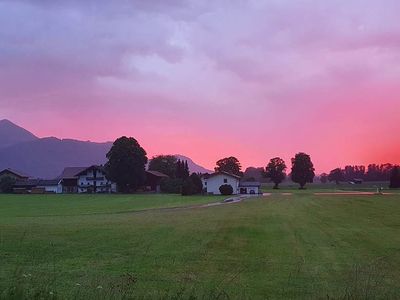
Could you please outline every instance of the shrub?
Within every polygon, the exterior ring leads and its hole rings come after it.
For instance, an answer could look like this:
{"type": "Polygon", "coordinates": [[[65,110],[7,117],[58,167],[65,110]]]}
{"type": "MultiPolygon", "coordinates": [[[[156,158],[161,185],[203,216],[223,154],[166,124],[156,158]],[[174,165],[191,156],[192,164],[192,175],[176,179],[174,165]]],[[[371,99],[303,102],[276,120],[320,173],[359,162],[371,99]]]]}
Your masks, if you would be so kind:
{"type": "Polygon", "coordinates": [[[220,186],[219,190],[222,195],[232,195],[233,193],[233,187],[230,185],[227,184],[220,186]]]}
{"type": "Polygon", "coordinates": [[[195,187],[195,194],[199,194],[203,192],[203,186],[202,181],[200,177],[197,173],[192,173],[190,176],[190,178],[192,181],[195,187]]]}
{"type": "Polygon", "coordinates": [[[177,194],[181,193],[182,185],[182,179],[174,178],[165,178],[161,180],[160,184],[160,188],[163,193],[172,193],[177,194]]]}
{"type": "Polygon", "coordinates": [[[182,193],[181,191],[182,196],[184,196],[193,195],[197,193],[196,187],[194,183],[193,184],[193,180],[189,177],[190,178],[185,179],[182,186],[182,193]]]}

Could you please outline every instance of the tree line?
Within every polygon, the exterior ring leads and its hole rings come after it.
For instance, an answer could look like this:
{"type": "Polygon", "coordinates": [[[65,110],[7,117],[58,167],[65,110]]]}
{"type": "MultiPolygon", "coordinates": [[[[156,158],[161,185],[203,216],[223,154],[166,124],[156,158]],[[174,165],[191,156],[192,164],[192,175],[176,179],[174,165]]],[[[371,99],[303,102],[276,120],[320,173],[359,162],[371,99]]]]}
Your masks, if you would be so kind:
{"type": "MultiPolygon", "coordinates": [[[[108,161],[105,166],[109,179],[117,183],[119,190],[123,192],[136,190],[144,184],[146,167],[148,160],[146,152],[134,138],[121,137],[115,141],[111,149],[107,155],[108,161]]],[[[161,191],[169,193],[180,193],[187,195],[201,193],[203,190],[202,182],[200,177],[202,174],[190,173],[187,161],[178,160],[174,155],[160,155],[152,158],[149,163],[148,169],[161,172],[169,176],[161,181],[161,191]]],[[[330,174],[322,174],[321,181],[327,180],[336,182],[353,180],[357,178],[367,181],[391,181],[390,186],[394,188],[400,187],[400,174],[399,167],[391,164],[370,164],[367,168],[363,166],[347,166],[343,169],[337,168],[331,171],[330,174]]],[[[305,188],[306,184],[314,182],[315,176],[315,169],[312,161],[310,155],[300,152],[295,155],[291,160],[291,169],[289,175],[290,179],[294,182],[298,184],[300,189],[305,188]]],[[[282,182],[289,176],[286,173],[287,169],[287,165],[283,159],[279,157],[275,157],[270,160],[265,168],[261,168],[262,176],[274,183],[274,188],[277,189],[282,182]]],[[[239,161],[236,157],[232,156],[218,160],[216,163],[215,172],[222,171],[237,175],[243,177],[242,167],[239,161]]]]}
{"type": "Polygon", "coordinates": [[[399,167],[389,163],[384,164],[371,164],[366,167],[362,165],[348,165],[343,168],[336,168],[331,170],[329,174],[323,173],[320,177],[321,182],[325,183],[329,181],[338,184],[341,182],[360,182],[365,181],[369,182],[374,181],[390,181],[392,185],[396,185],[396,173],[399,167]]]}
{"type": "MultiPolygon", "coordinates": [[[[190,173],[187,161],[181,160],[172,155],[161,155],[155,156],[149,161],[145,149],[132,137],[123,136],[115,140],[110,150],[106,155],[107,161],[105,168],[108,179],[116,183],[120,192],[133,192],[144,186],[146,178],[146,166],[151,171],[158,171],[169,176],[161,180],[161,191],[168,193],[180,193],[184,195],[191,195],[203,192],[201,174],[190,173]]],[[[253,168],[251,172],[260,173],[262,177],[267,179],[274,183],[275,190],[288,177],[294,182],[298,184],[300,189],[305,188],[306,184],[314,182],[315,170],[310,155],[300,152],[291,159],[291,170],[288,176],[286,173],[287,167],[285,161],[279,157],[275,157],[270,160],[265,168],[253,168]]],[[[359,179],[367,181],[390,181],[391,188],[400,188],[400,167],[390,164],[371,164],[366,168],[362,166],[347,166],[343,169],[339,168],[334,169],[328,174],[322,174],[320,178],[322,182],[333,181],[337,183],[359,179]]],[[[218,160],[215,168],[215,172],[225,172],[237,175],[248,180],[255,180],[246,176],[239,161],[236,157],[231,156],[218,160]]],[[[4,177],[0,182],[0,191],[8,191],[13,187],[4,177]]]]}

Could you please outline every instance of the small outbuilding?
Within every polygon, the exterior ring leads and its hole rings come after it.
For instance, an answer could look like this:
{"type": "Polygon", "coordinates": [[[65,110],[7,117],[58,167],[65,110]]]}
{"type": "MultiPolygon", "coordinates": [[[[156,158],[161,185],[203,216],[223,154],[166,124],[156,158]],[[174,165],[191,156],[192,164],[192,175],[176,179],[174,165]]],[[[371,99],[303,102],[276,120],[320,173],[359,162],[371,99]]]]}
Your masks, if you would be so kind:
{"type": "Polygon", "coordinates": [[[239,188],[240,194],[246,194],[255,195],[260,194],[262,193],[261,188],[261,183],[259,182],[242,182],[239,184],[239,188]]]}
{"type": "Polygon", "coordinates": [[[25,180],[17,180],[13,187],[14,193],[19,193],[17,194],[26,193],[38,194],[53,193],[58,193],[59,189],[59,180],[53,180],[33,179],[29,179],[25,180]]]}
{"type": "Polygon", "coordinates": [[[169,178],[169,176],[160,172],[156,171],[152,171],[148,170],[147,172],[146,170],[146,180],[145,185],[148,190],[159,193],[161,190],[161,180],[167,178],[169,178]]]}

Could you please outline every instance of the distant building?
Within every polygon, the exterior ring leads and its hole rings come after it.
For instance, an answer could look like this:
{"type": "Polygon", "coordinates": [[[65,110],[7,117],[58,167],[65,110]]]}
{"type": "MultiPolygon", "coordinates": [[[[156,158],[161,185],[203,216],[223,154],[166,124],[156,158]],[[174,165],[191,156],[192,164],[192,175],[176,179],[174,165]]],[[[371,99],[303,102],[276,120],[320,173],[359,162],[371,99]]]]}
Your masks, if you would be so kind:
{"type": "MultiPolygon", "coordinates": [[[[13,187],[15,193],[30,193],[34,194],[55,193],[59,194],[64,193],[68,194],[77,193],[112,193],[117,192],[117,184],[107,179],[105,171],[103,166],[94,165],[87,167],[66,167],[61,174],[56,179],[48,180],[30,178],[22,173],[9,169],[4,170],[0,172],[0,176],[8,176],[14,178],[16,182],[13,187]]],[[[160,184],[162,179],[170,177],[158,171],[146,171],[146,181],[145,185],[148,191],[160,192],[160,184]]]]}
{"type": "Polygon", "coordinates": [[[52,180],[32,179],[28,179],[24,180],[19,180],[15,183],[13,189],[15,194],[16,193],[32,193],[36,194],[53,193],[58,193],[59,191],[59,180],[52,180]]]}
{"type": "Polygon", "coordinates": [[[108,180],[105,173],[104,167],[102,166],[93,165],[89,167],[68,167],[64,169],[62,173],[59,177],[59,183],[61,186],[61,193],[109,193],[117,191],[116,184],[108,180]]]}
{"type": "Polygon", "coordinates": [[[14,179],[15,180],[26,180],[31,177],[30,176],[23,173],[19,171],[14,170],[10,168],[8,168],[1,171],[0,172],[0,179],[4,177],[9,177],[14,179]]]}
{"type": "Polygon", "coordinates": [[[261,188],[261,183],[259,182],[240,182],[239,186],[239,190],[240,194],[260,194],[262,193],[261,188]]]}
{"type": "Polygon", "coordinates": [[[233,194],[239,194],[239,187],[240,179],[241,177],[236,175],[225,172],[216,172],[212,174],[206,174],[201,177],[201,178],[203,185],[204,191],[208,194],[217,195],[221,195],[219,188],[223,185],[231,185],[233,189],[233,194]]]}
{"type": "Polygon", "coordinates": [[[145,185],[147,189],[158,193],[161,191],[160,184],[162,179],[167,178],[169,178],[169,176],[160,172],[156,171],[146,171],[146,180],[145,185]]]}

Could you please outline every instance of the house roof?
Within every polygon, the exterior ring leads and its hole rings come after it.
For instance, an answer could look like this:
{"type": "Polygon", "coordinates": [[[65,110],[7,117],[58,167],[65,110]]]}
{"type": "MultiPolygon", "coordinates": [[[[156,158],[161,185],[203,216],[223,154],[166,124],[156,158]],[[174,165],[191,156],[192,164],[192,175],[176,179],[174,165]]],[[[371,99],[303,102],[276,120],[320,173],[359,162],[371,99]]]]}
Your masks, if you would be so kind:
{"type": "Polygon", "coordinates": [[[87,167],[65,167],[62,173],[57,179],[71,179],[76,178],[78,174],[87,169],[89,168],[87,167]]]}
{"type": "Polygon", "coordinates": [[[85,172],[89,171],[90,170],[94,169],[102,171],[104,171],[104,167],[103,166],[93,165],[92,166],[84,168],[84,170],[82,170],[75,175],[78,176],[85,172]]]}
{"type": "Polygon", "coordinates": [[[205,174],[201,176],[206,179],[209,178],[214,177],[219,175],[223,175],[232,177],[238,179],[242,178],[241,177],[237,175],[222,171],[220,171],[210,174],[205,174]]]}
{"type": "Polygon", "coordinates": [[[153,171],[150,170],[146,171],[146,172],[153,175],[157,177],[162,177],[169,178],[169,176],[165,174],[158,171],[153,171]]]}
{"type": "Polygon", "coordinates": [[[17,176],[18,177],[25,178],[29,178],[30,176],[26,174],[23,174],[25,173],[9,168],[7,168],[5,169],[1,171],[0,170],[0,174],[7,173],[5,172],[11,173],[17,176]]]}
{"type": "Polygon", "coordinates": [[[240,182],[239,187],[239,188],[242,187],[261,187],[261,183],[259,182],[250,182],[246,181],[248,182],[240,182]]]}

